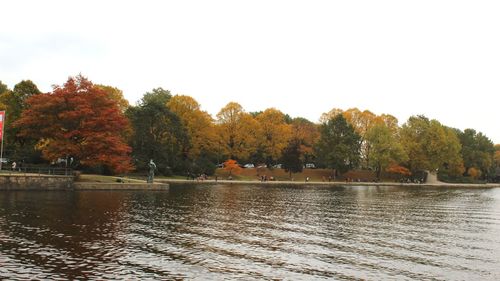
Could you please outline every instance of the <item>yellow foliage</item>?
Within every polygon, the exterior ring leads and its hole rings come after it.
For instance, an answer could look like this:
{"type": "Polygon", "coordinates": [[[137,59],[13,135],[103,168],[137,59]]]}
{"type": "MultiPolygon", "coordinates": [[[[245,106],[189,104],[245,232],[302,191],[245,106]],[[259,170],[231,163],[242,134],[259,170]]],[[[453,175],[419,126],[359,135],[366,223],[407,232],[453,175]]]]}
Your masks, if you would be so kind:
{"type": "Polygon", "coordinates": [[[41,150],[40,151],[50,143],[50,140],[46,139],[42,139],[35,145],[35,149],[37,150],[41,150]]]}
{"type": "Polygon", "coordinates": [[[351,108],[344,112],[343,113],[344,118],[352,125],[357,133],[364,139],[367,131],[374,125],[376,119],[376,115],[371,112],[367,110],[362,112],[356,108],[351,108]]]}
{"type": "Polygon", "coordinates": [[[175,95],[167,102],[167,107],[179,117],[182,123],[187,130],[191,143],[191,147],[188,152],[189,157],[192,159],[198,157],[202,151],[213,151],[217,146],[216,135],[212,118],[207,112],[201,110],[197,101],[192,97],[184,95],[175,95]]]}
{"type": "Polygon", "coordinates": [[[344,113],[342,109],[334,108],[333,109],[326,113],[323,113],[320,118],[320,123],[325,123],[329,120],[335,117],[336,115],[344,113]]]}
{"type": "Polygon", "coordinates": [[[395,117],[389,114],[382,114],[379,116],[377,116],[375,122],[379,123],[380,122],[384,122],[386,126],[390,128],[392,130],[390,131],[396,132],[398,129],[398,119],[395,117]]]}
{"type": "Polygon", "coordinates": [[[259,129],[259,124],[250,114],[245,112],[239,103],[229,102],[217,115],[217,123],[216,128],[218,136],[221,152],[231,158],[243,159],[248,157],[256,148],[256,136],[259,129]]]}
{"type": "Polygon", "coordinates": [[[128,101],[124,98],[123,93],[121,90],[115,87],[103,85],[94,85],[98,88],[102,90],[107,93],[109,97],[117,103],[119,108],[123,113],[130,106],[128,101]]]}
{"type": "Polygon", "coordinates": [[[259,123],[258,140],[259,145],[266,156],[271,158],[274,160],[278,160],[281,156],[283,150],[287,145],[292,133],[292,127],[285,122],[285,116],[280,110],[272,108],[267,109],[256,117],[256,121],[259,123]]]}

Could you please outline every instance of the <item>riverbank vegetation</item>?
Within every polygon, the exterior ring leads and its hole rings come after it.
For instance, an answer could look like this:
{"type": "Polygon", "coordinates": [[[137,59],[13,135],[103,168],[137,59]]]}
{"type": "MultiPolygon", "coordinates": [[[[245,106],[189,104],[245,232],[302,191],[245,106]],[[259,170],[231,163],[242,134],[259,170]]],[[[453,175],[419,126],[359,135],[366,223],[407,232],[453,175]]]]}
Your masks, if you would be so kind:
{"type": "MultiPolygon", "coordinates": [[[[235,164],[269,168],[268,175],[278,169],[276,177],[291,178],[306,167],[322,168],[323,174],[313,176],[319,178],[346,179],[353,170],[369,171],[378,179],[387,175],[394,177],[421,177],[421,171],[436,171],[442,180],[455,182],[498,181],[500,177],[500,144],[495,146],[487,136],[472,129],[461,130],[452,128],[421,115],[411,117],[402,124],[391,114],[378,114],[355,108],[344,110],[336,108],[322,114],[318,124],[299,116],[294,118],[274,108],[268,108],[258,112],[248,112],[238,103],[230,102],[213,117],[202,109],[200,104],[190,96],[174,95],[165,89],[157,88],[145,93],[137,105],[130,105],[118,88],[105,85],[96,85],[81,75],[69,78],[67,82],[48,93],[41,93],[32,81],[22,81],[10,89],[0,82],[0,110],[6,110],[6,118],[4,139],[5,157],[22,165],[33,164],[59,164],[90,173],[107,174],[122,174],[146,171],[149,159],[154,159],[159,174],[165,176],[179,175],[190,176],[203,174],[215,175],[217,166],[232,163],[230,175],[237,177],[246,169],[236,169],[235,164]]],[[[216,174],[222,177],[227,170],[219,169],[216,174]]],[[[294,178],[307,178],[306,172],[294,178]]]]}

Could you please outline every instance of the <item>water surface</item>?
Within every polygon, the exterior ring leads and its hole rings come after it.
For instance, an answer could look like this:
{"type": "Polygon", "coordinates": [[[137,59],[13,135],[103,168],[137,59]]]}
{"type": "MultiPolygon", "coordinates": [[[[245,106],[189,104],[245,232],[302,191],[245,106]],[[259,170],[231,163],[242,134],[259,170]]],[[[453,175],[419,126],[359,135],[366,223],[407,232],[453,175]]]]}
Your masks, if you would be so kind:
{"type": "Polygon", "coordinates": [[[62,192],[0,192],[0,279],[187,279],[210,280],[233,279],[284,279],[303,280],[326,279],[346,280],[357,279],[373,279],[500,280],[500,189],[450,189],[383,187],[353,187],[319,188],[239,186],[222,185],[216,186],[173,185],[168,192],[116,192],[96,191],[62,192]]]}

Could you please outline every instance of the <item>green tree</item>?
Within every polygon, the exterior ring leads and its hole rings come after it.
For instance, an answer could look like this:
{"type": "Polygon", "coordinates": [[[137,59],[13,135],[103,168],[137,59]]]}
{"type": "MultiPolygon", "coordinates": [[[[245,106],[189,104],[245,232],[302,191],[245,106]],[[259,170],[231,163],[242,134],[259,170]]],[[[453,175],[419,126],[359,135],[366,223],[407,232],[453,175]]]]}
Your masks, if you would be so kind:
{"type": "Polygon", "coordinates": [[[443,171],[450,175],[460,175],[463,171],[463,163],[460,152],[461,150],[461,145],[457,135],[453,130],[442,125],[436,120],[430,120],[424,116],[411,116],[401,129],[401,142],[405,151],[408,156],[407,166],[413,172],[424,170],[437,171],[435,170],[443,171]]]}
{"type": "Polygon", "coordinates": [[[4,94],[9,91],[10,91],[7,85],[3,84],[0,80],[0,111],[2,111],[6,110],[6,104],[4,102],[4,98],[5,100],[4,94]]]}
{"type": "Polygon", "coordinates": [[[407,160],[407,156],[399,140],[398,132],[386,125],[386,123],[380,123],[373,126],[366,132],[365,139],[371,146],[371,152],[369,155],[369,162],[375,169],[378,178],[380,178],[380,173],[391,165],[394,165],[407,160]]]}
{"type": "Polygon", "coordinates": [[[468,173],[469,169],[472,168],[479,169],[482,175],[486,177],[494,167],[494,158],[495,148],[493,142],[483,134],[472,129],[466,129],[462,132],[459,131],[458,135],[462,146],[462,151],[461,151],[466,173],[470,176],[468,173]]]}
{"type": "Polygon", "coordinates": [[[146,166],[150,159],[154,159],[160,173],[168,175],[174,172],[185,172],[190,168],[186,166],[186,151],[185,147],[189,145],[189,142],[186,131],[177,115],[170,111],[166,105],[171,97],[170,92],[161,88],[157,88],[145,94],[138,104],[127,109],[126,114],[131,122],[133,129],[133,133],[130,144],[133,150],[133,155],[136,167],[141,170],[147,170],[146,166]]]}
{"type": "Polygon", "coordinates": [[[360,144],[361,138],[354,130],[353,126],[347,123],[346,120],[340,113],[321,125],[320,130],[320,138],[316,148],[316,154],[320,163],[327,167],[335,170],[336,175],[338,172],[343,173],[357,166],[360,159],[360,144]]]}
{"type": "Polygon", "coordinates": [[[289,177],[291,178],[293,173],[297,173],[302,172],[303,167],[303,163],[301,155],[301,144],[300,140],[296,139],[292,139],[287,146],[283,151],[281,160],[285,171],[289,173],[289,177]]]}
{"type": "Polygon", "coordinates": [[[2,83],[2,81],[0,81],[0,94],[1,94],[8,90],[8,86],[7,85],[2,83]]]}
{"type": "Polygon", "coordinates": [[[40,160],[40,153],[35,150],[35,144],[38,140],[34,139],[29,136],[19,136],[19,128],[12,125],[21,117],[21,113],[27,108],[26,101],[30,97],[41,93],[35,84],[29,80],[24,80],[15,85],[13,90],[4,89],[3,93],[0,96],[0,104],[3,104],[3,108],[6,112],[4,150],[8,152],[10,158],[17,159],[17,161],[25,160],[29,162],[36,162],[40,160]]]}
{"type": "Polygon", "coordinates": [[[495,147],[495,157],[494,155],[495,162],[498,168],[499,166],[500,168],[500,144],[496,144],[495,147]]]}

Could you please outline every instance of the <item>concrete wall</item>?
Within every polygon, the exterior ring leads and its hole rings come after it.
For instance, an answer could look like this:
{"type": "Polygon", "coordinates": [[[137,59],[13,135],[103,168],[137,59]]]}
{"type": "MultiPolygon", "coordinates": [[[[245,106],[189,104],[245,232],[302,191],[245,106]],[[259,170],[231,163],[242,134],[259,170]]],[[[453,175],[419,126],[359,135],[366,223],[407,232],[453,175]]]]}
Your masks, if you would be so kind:
{"type": "Polygon", "coordinates": [[[72,176],[41,175],[18,174],[14,174],[12,175],[0,175],[0,190],[63,190],[72,188],[73,180],[72,176]]]}

